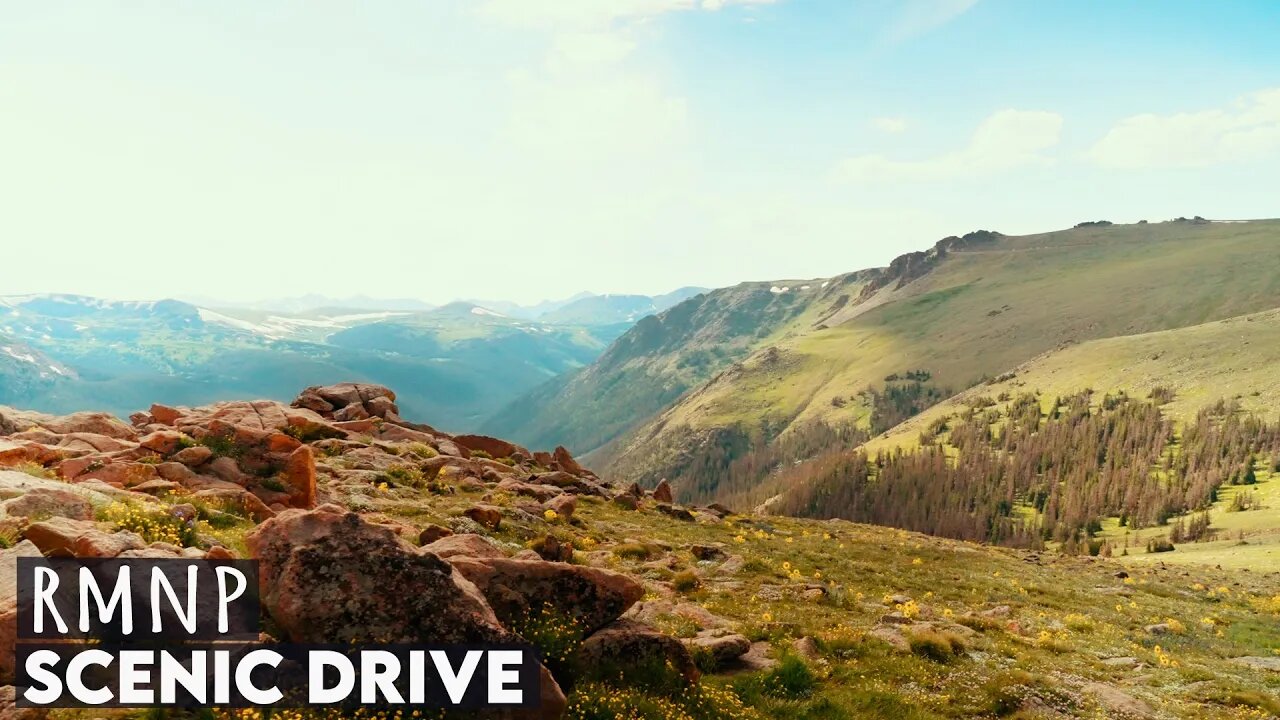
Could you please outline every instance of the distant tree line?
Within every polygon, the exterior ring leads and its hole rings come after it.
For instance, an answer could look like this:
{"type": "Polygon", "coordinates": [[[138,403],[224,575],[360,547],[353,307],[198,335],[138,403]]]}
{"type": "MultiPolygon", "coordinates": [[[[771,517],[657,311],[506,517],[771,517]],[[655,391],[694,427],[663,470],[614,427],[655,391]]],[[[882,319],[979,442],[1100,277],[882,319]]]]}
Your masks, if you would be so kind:
{"type": "MultiPolygon", "coordinates": [[[[870,457],[862,451],[822,454],[810,463],[790,468],[781,484],[789,488],[774,508],[781,513],[823,518],[839,518],[904,528],[949,537],[1023,547],[1039,547],[1050,539],[1073,547],[1086,545],[1110,516],[1132,529],[1169,524],[1171,519],[1208,508],[1223,485],[1256,483],[1255,464],[1268,460],[1274,468],[1280,453],[1280,429],[1223,401],[1204,409],[1179,431],[1153,401],[1139,401],[1123,394],[1098,397],[1087,391],[1053,401],[1043,412],[1039,395],[1025,394],[1011,400],[1005,409],[982,402],[946,422],[935,422],[922,437],[922,447],[870,457]]],[[[1197,539],[1209,531],[1207,514],[1185,523],[1180,518],[1171,530],[1184,539],[1197,539]]]]}

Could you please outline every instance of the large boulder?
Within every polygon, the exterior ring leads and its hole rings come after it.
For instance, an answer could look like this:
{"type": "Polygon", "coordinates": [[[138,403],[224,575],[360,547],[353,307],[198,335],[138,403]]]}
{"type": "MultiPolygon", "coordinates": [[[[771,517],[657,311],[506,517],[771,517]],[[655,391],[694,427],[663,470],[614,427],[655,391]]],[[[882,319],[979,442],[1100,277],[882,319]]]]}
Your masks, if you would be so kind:
{"type": "Polygon", "coordinates": [[[46,465],[57,461],[66,456],[67,452],[38,442],[30,441],[14,441],[10,439],[0,438],[0,467],[10,467],[26,463],[35,463],[41,465],[46,465]]]}
{"type": "Polygon", "coordinates": [[[110,558],[128,550],[142,549],[146,544],[142,538],[131,532],[107,532],[100,529],[94,522],[57,517],[53,517],[46,520],[30,524],[24,532],[26,540],[34,544],[45,556],[68,557],[110,558]]]}
{"type": "Polygon", "coordinates": [[[62,489],[41,487],[33,489],[25,494],[5,501],[0,506],[5,516],[34,518],[62,517],[77,520],[92,520],[94,516],[94,505],[82,494],[62,489]]]}
{"type": "Polygon", "coordinates": [[[482,592],[499,617],[506,622],[548,607],[579,622],[586,632],[592,632],[618,618],[644,595],[643,587],[629,576],[603,569],[537,560],[522,560],[511,558],[453,557],[451,561],[456,569],[482,592]]]}
{"type": "Polygon", "coordinates": [[[37,428],[61,435],[84,432],[120,439],[133,440],[137,435],[136,431],[129,425],[107,413],[95,412],[81,412],[63,416],[57,416],[31,411],[18,410],[0,405],[0,435],[9,435],[37,428]]]}
{"type": "Polygon", "coordinates": [[[337,506],[327,505],[312,511],[288,510],[261,524],[245,539],[252,556],[259,559],[263,607],[291,641],[300,642],[384,642],[489,643],[514,641],[515,637],[501,625],[479,591],[445,561],[430,553],[421,553],[398,538],[392,530],[369,523],[337,506]]]}
{"type": "Polygon", "coordinates": [[[590,473],[580,465],[573,457],[567,449],[562,446],[557,446],[552,456],[556,469],[580,476],[590,473]]]}
{"type": "Polygon", "coordinates": [[[658,483],[653,492],[652,497],[656,502],[670,504],[674,502],[672,489],[667,480],[663,479],[658,483]]]}
{"type": "Polygon", "coordinates": [[[506,557],[506,553],[492,542],[480,535],[472,533],[467,533],[454,535],[451,530],[449,535],[440,537],[432,542],[421,547],[421,551],[431,553],[441,558],[450,559],[457,557],[484,558],[495,558],[506,557]]]}
{"type": "Polygon", "coordinates": [[[619,620],[587,637],[581,646],[578,655],[579,665],[604,676],[619,675],[623,679],[638,672],[648,673],[668,665],[689,684],[695,683],[701,675],[688,649],[679,639],[664,634],[652,627],[632,620],[619,620]]]}
{"type": "Polygon", "coordinates": [[[298,447],[289,455],[285,466],[284,475],[289,488],[289,505],[296,508],[313,508],[316,504],[317,497],[316,474],[316,465],[314,453],[309,446],[303,445],[298,447]]]}
{"type": "Polygon", "coordinates": [[[527,458],[532,455],[528,450],[507,441],[483,435],[465,434],[467,435],[456,435],[452,438],[455,443],[466,448],[473,453],[479,451],[489,455],[493,458],[507,458],[518,453],[527,458]]]}
{"type": "Polygon", "coordinates": [[[15,661],[15,645],[17,629],[17,559],[21,557],[40,558],[42,553],[32,542],[24,541],[11,548],[0,550],[0,684],[10,684],[14,681],[15,661]]]}
{"type": "Polygon", "coordinates": [[[328,386],[315,386],[305,389],[292,403],[292,407],[308,409],[330,419],[341,421],[358,420],[375,417],[391,421],[399,421],[398,408],[395,403],[395,393],[388,388],[376,384],[346,382],[328,386]]]}

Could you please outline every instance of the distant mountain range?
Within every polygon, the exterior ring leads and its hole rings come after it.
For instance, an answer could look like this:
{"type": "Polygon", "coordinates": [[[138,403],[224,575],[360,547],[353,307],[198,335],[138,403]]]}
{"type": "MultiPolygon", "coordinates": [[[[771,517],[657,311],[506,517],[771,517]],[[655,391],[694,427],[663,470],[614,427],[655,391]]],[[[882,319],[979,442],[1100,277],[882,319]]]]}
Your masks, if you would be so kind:
{"type": "MultiPolygon", "coordinates": [[[[565,298],[524,305],[508,301],[471,298],[463,301],[513,318],[551,322],[568,322],[594,325],[636,321],[645,315],[659,312],[708,289],[699,287],[683,287],[669,293],[653,296],[581,292],[565,298]]],[[[377,298],[361,295],[340,298],[313,293],[308,295],[270,299],[252,302],[234,302],[199,296],[185,297],[180,299],[198,307],[305,316],[333,310],[422,313],[430,311],[439,306],[412,298],[377,298]]]]}
{"type": "Polygon", "coordinates": [[[299,386],[357,379],[394,386],[402,392],[401,405],[419,416],[431,417],[449,429],[471,430],[521,393],[590,362],[646,312],[657,312],[700,290],[686,289],[662,296],[579,296],[568,301],[521,310],[547,319],[529,319],[467,301],[436,307],[410,300],[336,299],[315,295],[270,303],[284,309],[219,305],[203,306],[181,301],[130,302],[71,295],[32,295],[0,298],[0,402],[54,413],[97,407],[125,416],[155,401],[186,406],[242,396],[287,399],[299,386]],[[555,312],[575,308],[560,317],[555,312]]]}

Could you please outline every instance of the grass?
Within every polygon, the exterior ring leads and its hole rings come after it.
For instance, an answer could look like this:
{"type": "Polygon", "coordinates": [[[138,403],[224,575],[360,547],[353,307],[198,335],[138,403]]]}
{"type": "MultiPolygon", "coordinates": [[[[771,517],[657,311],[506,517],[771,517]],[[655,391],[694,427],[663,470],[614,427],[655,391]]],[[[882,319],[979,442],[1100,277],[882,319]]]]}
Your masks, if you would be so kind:
{"type": "MultiPolygon", "coordinates": [[[[1280,677],[1254,672],[1229,660],[1240,655],[1266,656],[1280,650],[1280,593],[1274,576],[1203,567],[1136,563],[1133,558],[1072,558],[982,546],[841,521],[822,522],[777,517],[688,524],[649,509],[631,512],[596,498],[582,498],[575,516],[582,524],[558,529],[576,548],[607,552],[581,555],[580,560],[647,579],[654,598],[680,574],[697,569],[700,584],[677,596],[727,620],[729,628],[767,643],[780,663],[770,672],[740,676],[709,674],[702,679],[707,692],[728,693],[763,718],[906,718],[1011,717],[1029,704],[1052,708],[1070,717],[1108,717],[1096,697],[1082,689],[1091,682],[1117,688],[1173,718],[1260,718],[1257,702],[1280,692],[1280,677]],[[908,597],[917,620],[933,626],[903,629],[913,649],[902,653],[870,636],[901,598],[908,597]],[[683,547],[723,542],[727,552],[751,559],[735,574],[718,574],[717,564],[700,565],[683,547]],[[791,654],[795,638],[814,637],[821,656],[810,660],[791,654]],[[1183,634],[1150,635],[1145,627],[1174,619],[1182,626],[1183,634]],[[1135,657],[1139,667],[1107,665],[1104,658],[1135,657]],[[828,592],[809,599],[801,590],[816,582],[828,592]],[[652,563],[661,558],[673,568],[659,573],[652,563]],[[1004,606],[1008,614],[983,614],[1004,606]]],[[[425,496],[411,488],[391,488],[368,497],[374,509],[415,526],[448,522],[472,501],[462,493],[425,496]]],[[[509,518],[491,538],[514,551],[547,532],[541,521],[509,518]]],[[[582,717],[600,717],[601,688],[570,697],[582,717]]],[[[611,688],[609,692],[650,708],[663,695],[611,688]]],[[[662,618],[658,624],[672,635],[696,634],[696,623],[662,618]]],[[[562,648],[565,635],[551,626],[543,643],[562,648]]],[[[511,506],[518,498],[497,494],[493,503],[511,506]]]]}
{"type": "MultiPolygon", "coordinates": [[[[1087,688],[1092,683],[1114,688],[1150,705],[1160,717],[1218,720],[1266,717],[1280,688],[1280,678],[1233,663],[1238,655],[1267,656],[1280,650],[1280,591],[1275,574],[1233,572],[1200,565],[1144,564],[1128,559],[1075,558],[983,546],[841,521],[811,521],[779,517],[731,518],[721,522],[681,522],[651,509],[628,511],[602,499],[583,497],[575,514],[580,524],[557,526],[556,533],[580,550],[580,560],[645,579],[650,595],[695,604],[723,619],[727,628],[767,644],[778,664],[768,671],[739,675],[705,674],[697,691],[673,690],[658,675],[650,680],[662,690],[621,687],[605,676],[582,682],[571,694],[571,717],[613,718],[621,707],[644,709],[636,717],[755,718],[910,718],[1015,717],[1033,705],[1071,717],[1112,717],[1087,688]],[[719,563],[698,563],[686,547],[717,543],[748,560],[737,572],[721,572],[719,563]],[[900,627],[910,649],[902,652],[872,636],[885,627],[900,627]],[[671,597],[673,577],[697,569],[699,585],[671,597]],[[881,617],[897,610],[918,620],[914,626],[883,626],[881,617]],[[819,654],[804,659],[793,653],[794,641],[813,637],[819,654]],[[1173,621],[1182,631],[1154,636],[1144,628],[1173,621]],[[1136,665],[1107,664],[1106,659],[1129,657],[1136,665]],[[654,559],[671,569],[656,573],[654,559]],[[805,595],[815,584],[826,592],[805,595]]],[[[475,501],[464,493],[431,494],[412,487],[387,487],[359,495],[370,510],[415,527],[447,523],[475,501]]],[[[510,620],[554,662],[569,662],[581,634],[567,619],[541,612],[510,620]]],[[[233,547],[253,525],[222,508],[203,507],[198,528],[233,547]]],[[[490,538],[513,553],[547,532],[545,522],[511,515],[490,538]]],[[[691,637],[699,628],[689,617],[660,619],[659,625],[672,635],[691,637]]],[[[510,508],[522,500],[499,492],[492,503],[510,508]]],[[[54,717],[71,720],[77,711],[58,711],[54,717]]]]}

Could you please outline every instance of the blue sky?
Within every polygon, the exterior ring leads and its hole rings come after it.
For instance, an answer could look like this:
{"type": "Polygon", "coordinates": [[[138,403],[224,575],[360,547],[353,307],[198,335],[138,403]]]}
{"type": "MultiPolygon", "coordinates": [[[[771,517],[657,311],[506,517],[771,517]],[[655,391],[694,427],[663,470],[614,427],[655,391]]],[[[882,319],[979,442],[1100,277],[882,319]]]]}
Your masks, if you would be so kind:
{"type": "Polygon", "coordinates": [[[59,291],[132,298],[202,295],[238,301],[311,292],[530,301],[577,292],[659,292],[687,284],[718,286],[745,280],[821,277],[888,262],[893,256],[978,227],[1023,234],[1093,219],[1132,221],[1198,214],[1218,218],[1275,217],[1275,188],[1280,186],[1280,4],[1015,0],[476,0],[472,2],[69,2],[34,0],[0,5],[0,189],[8,207],[0,216],[7,258],[0,270],[0,293],[59,291]]]}

